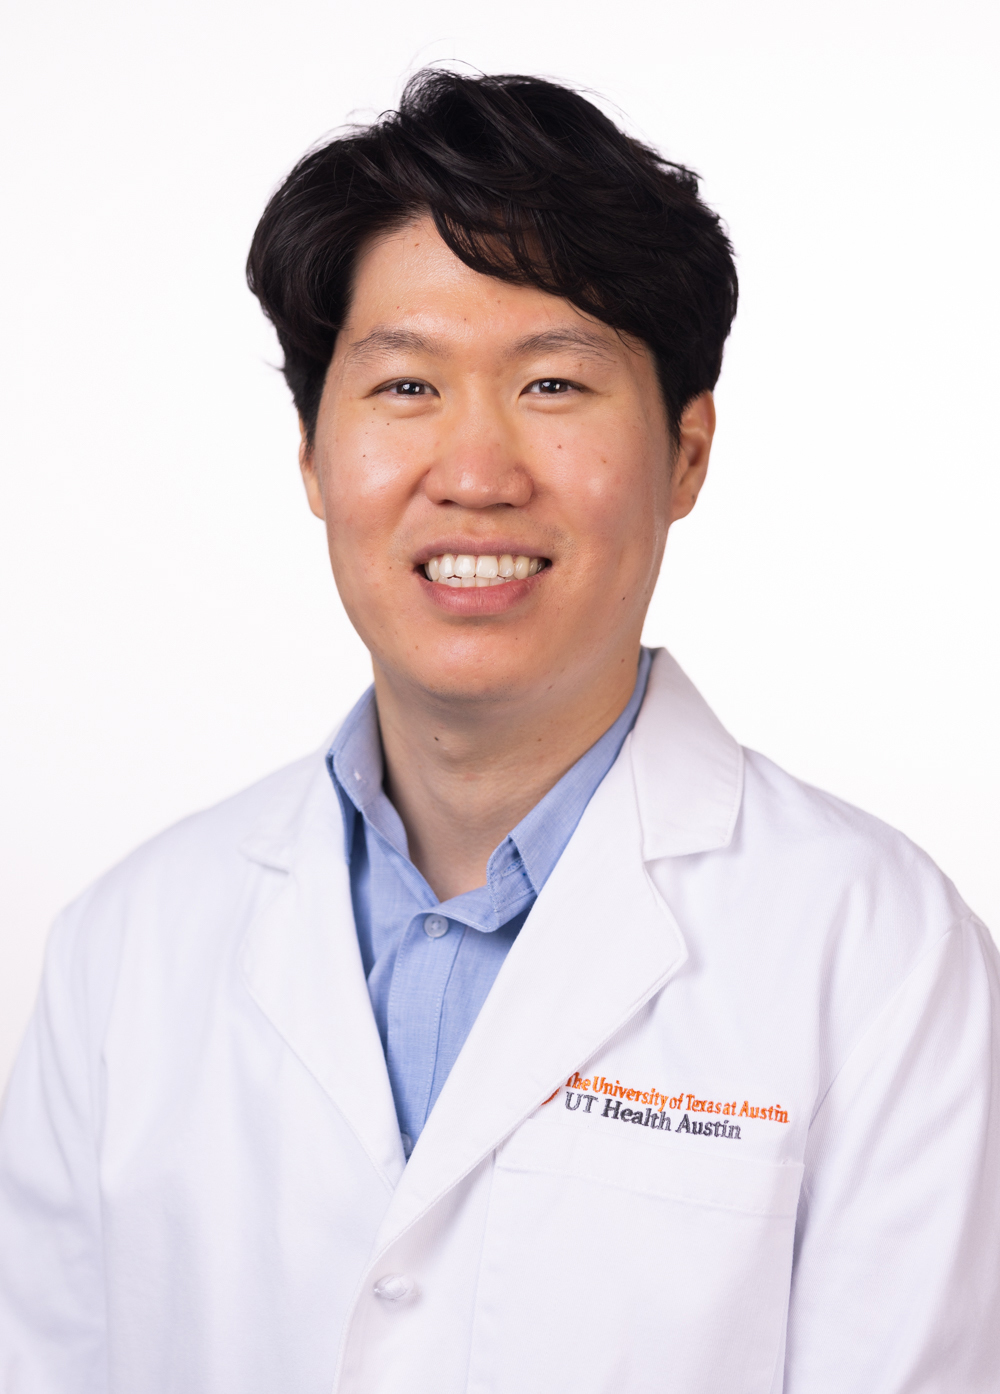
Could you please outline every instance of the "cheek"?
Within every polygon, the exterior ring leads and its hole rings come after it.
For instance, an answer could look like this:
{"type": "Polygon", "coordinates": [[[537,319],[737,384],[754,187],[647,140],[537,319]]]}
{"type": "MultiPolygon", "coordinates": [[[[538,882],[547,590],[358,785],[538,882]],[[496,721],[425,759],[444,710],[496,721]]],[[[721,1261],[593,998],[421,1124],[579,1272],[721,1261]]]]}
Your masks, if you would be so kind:
{"type": "Polygon", "coordinates": [[[595,439],[593,433],[583,433],[576,439],[559,440],[549,456],[553,489],[565,502],[569,521],[577,532],[580,542],[622,555],[647,553],[665,531],[669,471],[660,440],[651,441],[645,432],[626,425],[619,430],[602,431],[595,439]]]}
{"type": "Polygon", "coordinates": [[[378,543],[391,532],[410,493],[409,479],[412,472],[400,433],[390,424],[361,421],[330,433],[323,442],[321,464],[324,502],[331,548],[340,553],[353,552],[378,543]]]}
{"type": "Polygon", "coordinates": [[[399,514],[394,500],[400,472],[375,447],[378,442],[355,436],[351,441],[338,440],[324,461],[324,499],[328,550],[336,587],[352,624],[368,647],[378,647],[394,627],[394,596],[398,593],[396,568],[391,547],[393,518],[399,514]]]}

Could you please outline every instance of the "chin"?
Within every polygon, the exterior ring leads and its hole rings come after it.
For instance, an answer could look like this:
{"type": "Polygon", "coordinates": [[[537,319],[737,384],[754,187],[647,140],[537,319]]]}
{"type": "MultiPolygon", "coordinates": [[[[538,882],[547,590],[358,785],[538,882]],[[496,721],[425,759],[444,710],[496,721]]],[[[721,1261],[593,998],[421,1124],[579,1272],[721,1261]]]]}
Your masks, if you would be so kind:
{"type": "Polygon", "coordinates": [[[533,687],[545,681],[553,666],[551,651],[533,652],[535,646],[511,642],[509,635],[503,642],[467,642],[421,645],[421,662],[413,663],[413,653],[406,653],[404,662],[384,665],[433,699],[448,702],[498,702],[525,695],[533,687]]]}

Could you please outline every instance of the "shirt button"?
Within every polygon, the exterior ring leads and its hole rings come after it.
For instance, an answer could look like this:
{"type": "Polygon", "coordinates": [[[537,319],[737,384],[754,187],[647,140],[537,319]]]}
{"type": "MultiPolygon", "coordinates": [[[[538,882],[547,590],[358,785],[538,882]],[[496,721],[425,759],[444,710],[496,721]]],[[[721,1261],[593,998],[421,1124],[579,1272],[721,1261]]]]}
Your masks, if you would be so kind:
{"type": "Polygon", "coordinates": [[[430,914],[425,917],[423,927],[427,936],[432,939],[436,939],[445,935],[449,929],[449,922],[447,918],[436,914],[430,914]]]}
{"type": "Polygon", "coordinates": [[[373,1285],[373,1293],[382,1300],[393,1302],[401,1301],[414,1295],[416,1291],[416,1284],[411,1276],[397,1274],[390,1274],[377,1279],[373,1285]]]}
{"type": "Polygon", "coordinates": [[[401,1132],[401,1140],[405,1158],[409,1159],[413,1149],[413,1143],[409,1134],[405,1132],[401,1132]]]}

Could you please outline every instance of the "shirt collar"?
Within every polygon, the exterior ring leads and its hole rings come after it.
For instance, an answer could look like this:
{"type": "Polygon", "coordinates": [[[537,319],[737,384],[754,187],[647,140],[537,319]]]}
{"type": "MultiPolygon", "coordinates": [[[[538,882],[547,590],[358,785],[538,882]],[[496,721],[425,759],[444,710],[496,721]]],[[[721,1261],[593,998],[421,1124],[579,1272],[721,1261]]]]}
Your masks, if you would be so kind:
{"type": "Polygon", "coordinates": [[[344,812],[346,855],[350,861],[356,828],[356,813],[361,814],[400,855],[408,859],[408,846],[404,824],[383,790],[384,763],[373,684],[364,693],[347,716],[326,756],[326,764],[344,812]]]}
{"type": "MultiPolygon", "coordinates": [[[[499,924],[520,911],[531,897],[538,894],[566,846],[592,796],[617,757],[642,705],[652,661],[652,651],[641,648],[637,678],[628,704],[610,728],[580,758],[498,846],[489,858],[486,883],[499,924]]],[[[384,763],[373,685],[367,689],[346,718],[326,756],[326,763],[344,812],[345,854],[351,860],[359,815],[403,857],[409,860],[405,827],[383,789],[384,763]]]]}
{"type": "MultiPolygon", "coordinates": [[[[644,860],[688,855],[728,846],[733,836],[741,803],[743,780],[743,752],[666,650],[654,651],[647,690],[635,727],[622,754],[631,767],[642,827],[644,860]]],[[[328,818],[327,801],[340,782],[331,776],[330,754],[347,726],[344,722],[332,742],[260,785],[259,804],[248,804],[249,824],[239,842],[240,853],[252,861],[283,871],[291,870],[312,845],[306,834],[314,819],[328,818]]],[[[339,801],[347,822],[353,827],[356,807],[344,794],[339,801]]],[[[367,693],[355,710],[372,697],[367,693]]]]}

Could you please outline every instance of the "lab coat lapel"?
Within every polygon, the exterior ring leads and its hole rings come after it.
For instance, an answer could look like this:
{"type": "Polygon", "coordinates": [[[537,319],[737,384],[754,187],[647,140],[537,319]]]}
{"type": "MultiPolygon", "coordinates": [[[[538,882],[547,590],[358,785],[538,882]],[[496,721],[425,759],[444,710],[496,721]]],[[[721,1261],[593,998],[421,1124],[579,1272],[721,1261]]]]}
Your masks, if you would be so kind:
{"type": "Polygon", "coordinates": [[[245,939],[244,970],[249,989],[264,1013],[335,1103],[388,1186],[396,1186],[377,1245],[380,1250],[479,1163],[652,998],[682,966],[687,955],[680,929],[647,873],[646,862],[724,847],[733,834],[742,794],[742,753],[668,653],[660,651],[654,661],[642,711],[617,761],[594,796],[508,956],[405,1169],[392,1095],[357,944],[339,806],[320,756],[304,797],[290,807],[278,806],[242,847],[246,855],[279,874],[279,888],[258,913],[245,939]]]}
{"type": "Polygon", "coordinates": [[[276,808],[243,844],[243,854],[277,872],[278,887],[255,916],[244,942],[242,967],[249,991],[266,1017],[336,1105],[389,1188],[395,1184],[405,1164],[384,1056],[369,998],[354,922],[341,812],[322,759],[316,759],[317,770],[298,806],[276,808]]]}
{"type": "Polygon", "coordinates": [[[642,859],[642,837],[627,744],[595,795],[514,944],[426,1124],[397,1189],[378,1240],[380,1250],[484,1158],[650,999],[682,965],[687,954],[678,926],[647,876],[642,859]]]}

